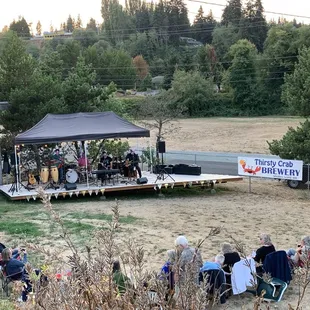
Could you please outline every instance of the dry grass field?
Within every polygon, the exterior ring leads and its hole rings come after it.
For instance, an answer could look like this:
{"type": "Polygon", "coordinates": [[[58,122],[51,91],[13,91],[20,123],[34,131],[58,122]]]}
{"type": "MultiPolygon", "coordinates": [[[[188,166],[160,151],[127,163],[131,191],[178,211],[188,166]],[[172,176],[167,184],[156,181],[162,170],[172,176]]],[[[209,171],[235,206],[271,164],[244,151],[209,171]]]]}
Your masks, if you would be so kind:
{"type": "MultiPolygon", "coordinates": [[[[281,117],[263,117],[259,118],[211,118],[183,119],[176,123],[178,129],[165,137],[167,150],[201,151],[208,152],[232,152],[255,153],[269,153],[266,141],[270,141],[273,139],[280,139],[286,132],[289,126],[296,128],[302,120],[301,118],[281,117]]],[[[140,139],[133,142],[142,147],[147,145],[147,139],[140,139]]],[[[153,129],[152,134],[151,141],[155,141],[155,132],[153,129]]]]}
{"type": "MultiPolygon", "coordinates": [[[[252,183],[252,193],[248,193],[248,186],[246,181],[221,185],[218,192],[213,195],[207,192],[188,189],[179,196],[171,193],[161,198],[152,195],[144,198],[132,196],[119,198],[119,206],[121,214],[121,229],[118,235],[119,243],[125,242],[129,237],[134,239],[138,245],[143,245],[146,252],[146,265],[149,270],[159,270],[165,260],[166,251],[174,247],[174,239],[180,234],[186,235],[192,245],[208,234],[211,227],[222,227],[222,233],[205,241],[202,248],[203,260],[211,260],[220,250],[220,244],[225,241],[230,241],[230,235],[245,243],[249,254],[255,249],[259,247],[258,236],[261,232],[269,233],[277,249],[287,249],[296,246],[301,236],[310,234],[310,196],[306,190],[292,190],[281,182],[275,181],[254,179],[252,183]]],[[[202,119],[182,120],[179,124],[180,130],[166,138],[168,148],[172,150],[267,153],[266,140],[281,138],[289,126],[296,126],[301,120],[289,118],[247,118],[245,119],[202,119]]],[[[9,244],[16,244],[25,242],[36,243],[62,252],[64,256],[69,254],[59,235],[59,230],[49,220],[40,203],[10,203],[3,199],[0,202],[0,241],[9,244]]],[[[84,245],[89,243],[90,232],[110,220],[111,208],[115,203],[114,199],[101,200],[97,197],[87,200],[80,199],[75,201],[65,200],[59,197],[54,206],[64,218],[66,227],[71,231],[78,246],[84,251],[84,245]]],[[[251,295],[235,296],[228,300],[227,307],[220,308],[229,310],[253,309],[251,295]]],[[[298,287],[293,283],[285,294],[282,302],[271,307],[278,309],[288,309],[287,304],[296,302],[298,287]]],[[[303,309],[310,309],[310,295],[308,292],[303,309]]],[[[37,255],[30,252],[30,260],[38,261],[37,255]]]]}

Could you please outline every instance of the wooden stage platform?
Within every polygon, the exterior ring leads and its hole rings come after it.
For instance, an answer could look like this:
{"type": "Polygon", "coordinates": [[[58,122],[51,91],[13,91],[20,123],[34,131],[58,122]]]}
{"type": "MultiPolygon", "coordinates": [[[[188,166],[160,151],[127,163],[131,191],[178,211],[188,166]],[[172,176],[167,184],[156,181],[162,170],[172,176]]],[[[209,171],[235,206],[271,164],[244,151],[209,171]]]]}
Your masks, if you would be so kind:
{"type": "MultiPolygon", "coordinates": [[[[144,178],[145,176],[148,180],[148,184],[138,184],[134,181],[128,182],[128,179],[117,178],[114,185],[111,180],[105,185],[99,186],[95,183],[90,182],[89,186],[87,188],[87,184],[77,184],[77,188],[73,190],[66,190],[63,186],[56,190],[54,189],[46,189],[45,192],[52,198],[77,196],[83,198],[83,196],[98,195],[104,195],[109,192],[117,192],[135,190],[154,189],[154,190],[167,188],[191,186],[213,186],[217,183],[224,183],[242,180],[242,177],[225,175],[203,174],[197,176],[191,175],[178,175],[172,174],[171,177],[175,180],[173,181],[169,176],[164,180],[156,180],[158,175],[147,172],[142,172],[144,178]]],[[[36,189],[28,190],[21,186],[19,186],[19,191],[10,192],[11,184],[0,186],[0,192],[12,200],[35,200],[39,197],[36,189]]]]}

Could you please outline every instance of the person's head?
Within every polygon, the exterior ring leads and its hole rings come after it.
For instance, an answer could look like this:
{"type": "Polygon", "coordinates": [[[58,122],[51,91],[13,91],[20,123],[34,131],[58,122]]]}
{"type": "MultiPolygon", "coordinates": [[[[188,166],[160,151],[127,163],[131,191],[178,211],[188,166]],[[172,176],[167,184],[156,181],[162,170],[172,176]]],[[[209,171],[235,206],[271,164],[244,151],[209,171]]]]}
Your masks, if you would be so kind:
{"type": "Polygon", "coordinates": [[[176,251],[174,250],[169,250],[167,251],[168,261],[170,262],[174,262],[176,257],[176,251]]]}
{"type": "Polygon", "coordinates": [[[215,256],[215,263],[217,263],[221,266],[224,264],[225,258],[223,254],[219,254],[215,256]]]}
{"type": "Polygon", "coordinates": [[[301,240],[301,246],[304,247],[304,246],[310,248],[310,236],[304,236],[301,240]]]}
{"type": "Polygon", "coordinates": [[[224,254],[228,253],[232,253],[234,252],[231,244],[229,243],[222,243],[221,248],[222,253],[224,254]]]}
{"type": "Polygon", "coordinates": [[[120,269],[120,262],[117,260],[116,259],[113,263],[112,269],[113,273],[118,272],[116,271],[120,271],[121,267],[120,269]]]}
{"type": "Polygon", "coordinates": [[[103,157],[106,158],[107,156],[107,152],[104,151],[103,153],[103,157]]]}
{"type": "Polygon", "coordinates": [[[270,236],[268,234],[262,233],[260,236],[260,242],[262,245],[269,246],[272,244],[270,236]]]}
{"type": "Polygon", "coordinates": [[[56,149],[55,151],[55,155],[56,153],[58,156],[59,152],[59,149],[56,149]]]}
{"type": "Polygon", "coordinates": [[[7,248],[3,249],[3,250],[1,254],[2,256],[2,260],[4,261],[8,261],[10,260],[12,256],[12,252],[10,248],[7,248]]]}
{"type": "Polygon", "coordinates": [[[129,150],[131,154],[135,154],[135,150],[133,149],[131,149],[129,150]]]}
{"type": "Polygon", "coordinates": [[[181,250],[188,247],[188,241],[185,236],[178,236],[175,241],[175,244],[176,248],[181,250]]]}

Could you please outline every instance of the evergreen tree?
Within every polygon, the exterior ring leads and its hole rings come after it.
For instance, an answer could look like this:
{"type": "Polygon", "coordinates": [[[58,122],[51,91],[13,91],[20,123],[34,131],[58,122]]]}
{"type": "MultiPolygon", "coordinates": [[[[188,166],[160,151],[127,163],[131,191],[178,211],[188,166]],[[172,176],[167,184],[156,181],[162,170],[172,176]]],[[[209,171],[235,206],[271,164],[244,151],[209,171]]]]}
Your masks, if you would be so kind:
{"type": "Polygon", "coordinates": [[[230,24],[234,25],[235,26],[239,26],[239,23],[242,17],[242,4],[241,0],[229,0],[228,3],[225,8],[222,15],[222,19],[221,21],[223,25],[227,26],[230,24]]]}
{"type": "Polygon", "coordinates": [[[136,24],[136,28],[138,32],[142,32],[149,31],[151,27],[151,16],[147,5],[145,1],[143,1],[141,8],[136,12],[135,16],[136,24]]]}
{"type": "Polygon", "coordinates": [[[29,26],[24,17],[21,17],[16,23],[15,19],[10,25],[10,27],[9,29],[16,32],[19,37],[27,38],[31,37],[30,30],[29,26]]]}
{"type": "Polygon", "coordinates": [[[214,29],[216,25],[216,21],[213,16],[213,14],[211,10],[207,16],[204,16],[204,12],[202,8],[202,6],[201,5],[195,18],[193,25],[193,31],[195,39],[203,43],[204,44],[210,44],[212,41],[212,34],[214,29]]]}
{"type": "Polygon", "coordinates": [[[42,34],[42,26],[40,21],[39,20],[36,26],[36,29],[37,33],[35,34],[40,35],[42,34]]]}
{"type": "Polygon", "coordinates": [[[190,25],[188,17],[188,11],[186,6],[183,0],[172,0],[167,3],[167,9],[169,25],[169,39],[171,43],[178,46],[180,41],[180,37],[182,36],[186,37],[186,36],[190,35],[190,25]]]}
{"type": "Polygon", "coordinates": [[[66,30],[69,32],[73,32],[75,26],[74,21],[71,16],[70,14],[67,20],[66,26],[67,26],[66,30]]]}
{"type": "Polygon", "coordinates": [[[91,29],[97,32],[98,31],[97,26],[96,20],[92,18],[91,17],[88,23],[87,24],[86,30],[87,28],[87,30],[91,30],[91,29]]]}
{"type": "Polygon", "coordinates": [[[168,31],[169,25],[168,12],[167,3],[162,0],[159,0],[159,1],[155,7],[153,15],[153,26],[158,34],[160,41],[166,43],[168,40],[168,31]]]}
{"type": "Polygon", "coordinates": [[[249,0],[246,5],[246,7],[244,11],[243,16],[240,22],[240,34],[241,38],[245,38],[255,44],[259,52],[263,52],[264,43],[267,37],[268,27],[267,22],[263,14],[264,10],[261,0],[249,0]]]}
{"type": "Polygon", "coordinates": [[[233,90],[233,102],[235,106],[240,112],[240,114],[247,115],[255,114],[254,113],[255,110],[256,114],[259,109],[255,104],[255,95],[258,93],[255,91],[257,84],[257,78],[255,60],[257,56],[257,51],[255,46],[249,41],[244,39],[245,40],[239,40],[236,44],[232,45],[229,52],[232,58],[232,64],[229,70],[229,83],[233,90]]]}
{"type": "Polygon", "coordinates": [[[18,37],[16,32],[10,32],[7,37],[2,53],[0,57],[0,92],[3,98],[7,100],[9,97],[11,91],[17,88],[22,88],[28,86],[30,82],[30,78],[32,75],[35,68],[33,59],[26,51],[25,46],[23,41],[18,37]]]}
{"type": "Polygon", "coordinates": [[[75,23],[75,28],[78,29],[82,28],[82,21],[79,13],[77,19],[75,23]]]}

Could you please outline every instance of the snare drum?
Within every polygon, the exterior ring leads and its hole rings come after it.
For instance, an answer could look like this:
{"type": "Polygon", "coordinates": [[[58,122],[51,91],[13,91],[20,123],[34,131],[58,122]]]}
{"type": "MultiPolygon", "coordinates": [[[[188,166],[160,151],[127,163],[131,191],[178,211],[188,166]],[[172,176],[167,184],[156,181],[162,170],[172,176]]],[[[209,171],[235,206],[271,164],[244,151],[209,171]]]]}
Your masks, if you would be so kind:
{"type": "Polygon", "coordinates": [[[69,183],[76,183],[78,179],[78,174],[75,170],[71,169],[69,169],[66,174],[66,181],[69,183]]]}

